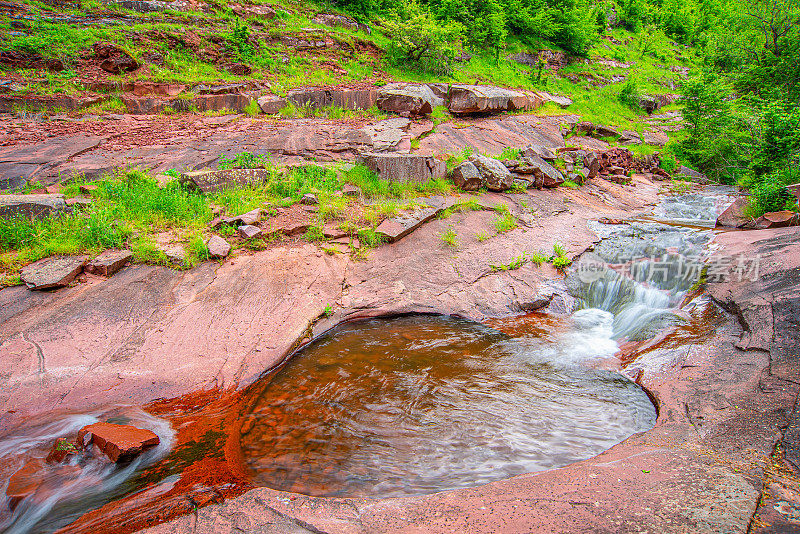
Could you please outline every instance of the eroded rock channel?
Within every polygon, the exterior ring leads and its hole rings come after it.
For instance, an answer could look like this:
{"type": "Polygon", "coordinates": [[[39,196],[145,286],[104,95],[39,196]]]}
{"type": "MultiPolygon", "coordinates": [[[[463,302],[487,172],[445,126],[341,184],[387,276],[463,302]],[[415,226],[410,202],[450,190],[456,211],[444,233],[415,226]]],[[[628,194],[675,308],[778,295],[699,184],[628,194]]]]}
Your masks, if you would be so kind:
{"type": "Polygon", "coordinates": [[[638,383],[653,387],[654,371],[673,361],[683,345],[703,345],[725,321],[721,310],[697,289],[710,255],[713,223],[709,216],[725,204],[727,191],[712,190],[704,194],[669,197],[651,215],[622,224],[592,225],[602,240],[567,272],[566,291],[557,296],[559,313],[539,313],[478,323],[451,315],[406,315],[345,322],[302,347],[281,366],[243,390],[221,394],[200,392],[147,404],[145,413],[132,408],[115,408],[87,414],[68,414],[31,420],[5,439],[1,452],[4,465],[20,465],[45,453],[56,439],[94,422],[136,423],[157,433],[161,443],[132,462],[110,464],[77,455],[66,460],[65,469],[51,469],[40,488],[22,497],[2,520],[7,532],[129,532],[229,499],[257,486],[314,497],[381,498],[421,495],[478,486],[520,475],[577,464],[655,426],[657,414],[648,393],[669,411],[658,419],[672,418],[670,399],[663,391],[645,392],[638,383]]]}

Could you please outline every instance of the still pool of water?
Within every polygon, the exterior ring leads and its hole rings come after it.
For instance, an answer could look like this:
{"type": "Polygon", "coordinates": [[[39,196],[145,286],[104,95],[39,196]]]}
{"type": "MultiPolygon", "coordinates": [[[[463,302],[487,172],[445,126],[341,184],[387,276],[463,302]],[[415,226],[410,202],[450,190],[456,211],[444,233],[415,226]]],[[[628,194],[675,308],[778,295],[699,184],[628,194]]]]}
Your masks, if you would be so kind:
{"type": "Polygon", "coordinates": [[[616,373],[569,364],[555,364],[535,355],[531,346],[478,323],[448,316],[408,316],[355,322],[339,326],[298,351],[280,371],[266,378],[257,390],[241,441],[244,460],[255,482],[272,488],[318,496],[393,496],[422,494],[473,486],[529,472],[556,468],[596,455],[633,434],[652,428],[657,413],[643,389],[616,373]]]}

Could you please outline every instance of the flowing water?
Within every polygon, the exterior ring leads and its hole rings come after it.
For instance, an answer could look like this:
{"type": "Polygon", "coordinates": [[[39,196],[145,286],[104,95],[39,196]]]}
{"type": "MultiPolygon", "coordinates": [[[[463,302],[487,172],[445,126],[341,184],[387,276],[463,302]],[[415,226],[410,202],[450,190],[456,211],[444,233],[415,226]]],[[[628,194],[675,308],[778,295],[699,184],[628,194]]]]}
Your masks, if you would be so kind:
{"type": "Polygon", "coordinates": [[[694,299],[702,265],[712,251],[713,221],[727,198],[725,189],[667,198],[649,215],[622,225],[594,225],[602,240],[569,271],[565,281],[577,304],[570,316],[535,314],[480,324],[449,316],[407,316],[342,324],[296,352],[285,365],[239,393],[199,402],[193,395],[149,405],[151,415],[137,408],[116,408],[98,413],[53,415],[31,421],[0,440],[0,495],[4,495],[8,477],[29,459],[45,457],[55,438],[74,436],[81,427],[99,420],[131,424],[155,431],[162,443],[129,464],[117,465],[84,456],[71,460],[65,471],[49,466],[42,489],[10,510],[0,510],[0,533],[52,532],[81,516],[72,532],[114,531],[122,517],[130,529],[148,526],[155,509],[161,518],[187,512],[185,502],[200,502],[201,495],[235,495],[253,484],[313,495],[381,497],[427,493],[482,484],[520,474],[554,468],[594,456],[635,433],[650,429],[657,415],[645,391],[615,370],[628,363],[620,354],[620,345],[641,343],[673,327],[675,334],[664,344],[700,343],[712,332],[715,311],[702,296],[694,299]],[[88,518],[82,513],[101,507],[100,512],[88,518]],[[184,503],[166,512],[166,502],[184,503]]]}
{"type": "Polygon", "coordinates": [[[378,319],[342,325],[301,350],[267,385],[253,412],[254,425],[242,439],[242,452],[256,482],[277,489],[324,496],[392,496],[429,493],[481,484],[520,474],[558,467],[596,455],[633,434],[653,427],[656,412],[647,395],[637,385],[615,373],[548,361],[531,352],[527,345],[480,324],[458,318],[441,316],[409,316],[390,319],[378,319]]]}

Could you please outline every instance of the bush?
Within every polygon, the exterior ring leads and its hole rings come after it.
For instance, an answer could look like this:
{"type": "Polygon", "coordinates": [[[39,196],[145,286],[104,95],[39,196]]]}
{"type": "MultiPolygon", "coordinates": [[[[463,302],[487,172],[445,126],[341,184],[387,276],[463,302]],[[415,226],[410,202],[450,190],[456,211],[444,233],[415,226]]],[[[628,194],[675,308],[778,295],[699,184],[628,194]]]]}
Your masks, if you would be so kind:
{"type": "Polygon", "coordinates": [[[629,77],[623,86],[619,94],[619,98],[620,102],[634,110],[641,111],[641,107],[640,102],[641,96],[639,92],[638,85],[636,81],[633,77],[629,77]]]}
{"type": "Polygon", "coordinates": [[[438,75],[450,75],[452,68],[452,63],[462,50],[461,43],[463,32],[462,26],[455,22],[442,22],[435,20],[429,11],[414,0],[410,2],[391,19],[384,21],[384,28],[391,41],[387,51],[387,58],[390,64],[409,68],[420,72],[438,75]]]}
{"type": "Polygon", "coordinates": [[[779,175],[770,175],[765,179],[752,187],[751,192],[750,203],[748,207],[748,216],[757,217],[768,212],[780,211],[786,209],[794,197],[786,188],[779,175]]]}

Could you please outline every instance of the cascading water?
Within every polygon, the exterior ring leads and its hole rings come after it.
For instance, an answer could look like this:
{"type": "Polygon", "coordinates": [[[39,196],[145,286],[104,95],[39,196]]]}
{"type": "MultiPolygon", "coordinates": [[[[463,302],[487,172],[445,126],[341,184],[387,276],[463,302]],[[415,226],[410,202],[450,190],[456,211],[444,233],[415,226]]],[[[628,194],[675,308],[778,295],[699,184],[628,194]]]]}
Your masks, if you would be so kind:
{"type": "MultiPolygon", "coordinates": [[[[7,534],[31,534],[52,532],[68,524],[87,511],[94,509],[130,491],[126,484],[137,471],[162,459],[170,450],[174,441],[174,432],[167,421],[152,416],[137,408],[117,408],[110,413],[68,414],[32,421],[0,441],[0,463],[5,472],[12,473],[33,458],[42,458],[49,450],[56,438],[75,435],[83,427],[101,421],[130,424],[153,431],[160,437],[160,444],[125,464],[115,464],[99,455],[95,457],[76,456],[68,462],[45,467],[37,490],[3,515],[0,511],[0,532],[7,534]]],[[[7,478],[1,489],[3,495],[10,482],[7,478]]]]}

